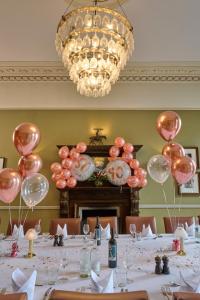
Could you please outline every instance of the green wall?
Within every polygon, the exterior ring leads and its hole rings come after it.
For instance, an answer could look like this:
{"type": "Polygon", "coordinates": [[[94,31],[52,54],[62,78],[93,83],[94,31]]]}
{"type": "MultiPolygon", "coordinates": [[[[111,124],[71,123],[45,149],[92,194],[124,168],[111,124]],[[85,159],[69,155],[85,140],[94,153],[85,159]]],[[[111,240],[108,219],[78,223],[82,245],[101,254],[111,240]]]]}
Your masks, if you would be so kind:
{"type": "MultiPolygon", "coordinates": [[[[156,121],[159,111],[59,111],[44,111],[25,110],[21,111],[0,111],[0,134],[1,138],[0,151],[0,156],[8,157],[7,166],[16,169],[19,156],[12,142],[12,134],[15,127],[23,122],[33,122],[40,128],[41,134],[41,141],[39,147],[33,152],[38,152],[43,160],[43,169],[40,171],[49,179],[50,185],[50,190],[47,197],[41,204],[43,206],[54,205],[59,205],[59,194],[54,185],[51,181],[49,169],[50,164],[58,159],[56,144],[75,144],[81,141],[88,142],[88,138],[92,133],[92,128],[97,127],[102,127],[108,138],[107,143],[112,144],[115,136],[123,136],[129,142],[136,144],[142,144],[143,148],[138,152],[138,158],[144,167],[150,157],[161,152],[164,142],[156,131],[155,127],[156,121]]],[[[200,147],[200,111],[179,111],[182,121],[182,127],[181,131],[175,140],[185,146],[196,146],[200,147]]],[[[140,194],[141,204],[164,204],[164,201],[161,187],[149,178],[149,184],[140,194]]],[[[35,217],[40,216],[42,219],[44,231],[48,230],[49,219],[58,216],[58,210],[35,210],[33,213],[35,217]]],[[[162,216],[167,215],[166,209],[141,209],[141,214],[146,215],[156,215],[158,226],[159,231],[163,231],[162,216]]],[[[173,203],[174,199],[174,189],[172,180],[168,180],[164,187],[167,195],[167,199],[169,203],[173,203]]],[[[8,210],[0,210],[0,214],[2,221],[1,231],[6,231],[8,220],[8,210]]],[[[200,197],[185,197],[181,200],[183,204],[200,204],[200,197]]],[[[198,215],[198,209],[181,209],[180,215],[198,215]]],[[[171,209],[171,215],[175,214],[180,212],[171,209]]],[[[18,198],[11,205],[18,205],[18,198]]],[[[179,203],[180,198],[176,198],[176,203],[179,203]]],[[[18,211],[13,211],[13,217],[18,211]]]]}

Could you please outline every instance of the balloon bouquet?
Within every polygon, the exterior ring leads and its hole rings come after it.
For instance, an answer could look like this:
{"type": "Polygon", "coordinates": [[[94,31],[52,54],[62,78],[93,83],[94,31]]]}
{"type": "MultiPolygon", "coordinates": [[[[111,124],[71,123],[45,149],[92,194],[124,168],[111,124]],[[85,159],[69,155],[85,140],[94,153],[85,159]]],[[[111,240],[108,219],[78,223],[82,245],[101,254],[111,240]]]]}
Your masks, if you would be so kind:
{"type": "MultiPolygon", "coordinates": [[[[37,126],[31,123],[23,123],[16,127],[13,133],[13,142],[18,152],[22,155],[18,163],[18,170],[7,168],[0,170],[0,200],[9,205],[10,223],[12,229],[12,220],[11,216],[10,205],[15,199],[21,188],[19,211],[19,217],[18,221],[19,225],[21,221],[21,196],[27,206],[27,207],[33,209],[33,207],[39,203],[44,199],[48,192],[49,186],[48,180],[42,174],[38,173],[42,166],[42,160],[38,154],[33,154],[32,152],[37,146],[40,140],[40,132],[37,126]]],[[[24,221],[25,223],[26,217],[24,221]]]]}
{"type": "Polygon", "coordinates": [[[52,163],[50,168],[52,172],[52,180],[55,182],[58,189],[73,188],[77,185],[77,181],[84,181],[90,178],[95,170],[95,165],[92,158],[84,153],[86,152],[87,146],[84,142],[80,142],[74,147],[70,150],[67,146],[63,146],[60,148],[58,153],[61,160],[61,162],[56,162],[52,163]]]}
{"type": "Polygon", "coordinates": [[[134,188],[142,188],[147,185],[147,181],[146,177],[147,173],[144,169],[140,167],[139,161],[133,158],[134,147],[131,143],[126,143],[123,137],[117,137],[114,142],[114,145],[110,148],[109,152],[110,158],[109,156],[109,161],[110,161],[106,167],[106,174],[109,182],[117,186],[121,186],[127,183],[129,187],[134,188]],[[133,176],[131,169],[133,170],[133,176]],[[121,154],[121,157],[118,156],[121,154]]]}

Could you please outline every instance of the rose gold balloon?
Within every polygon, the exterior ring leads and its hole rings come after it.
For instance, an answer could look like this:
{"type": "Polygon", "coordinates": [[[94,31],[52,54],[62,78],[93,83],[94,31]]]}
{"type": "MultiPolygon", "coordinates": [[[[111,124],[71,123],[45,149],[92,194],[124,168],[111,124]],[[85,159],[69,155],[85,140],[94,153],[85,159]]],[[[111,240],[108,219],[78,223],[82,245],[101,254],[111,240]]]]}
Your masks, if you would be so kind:
{"type": "Polygon", "coordinates": [[[181,147],[183,146],[177,143],[169,143],[165,145],[164,146],[162,150],[162,154],[166,157],[172,160],[173,161],[180,157],[185,156],[185,152],[183,147],[181,147]]]}
{"type": "Polygon", "coordinates": [[[53,174],[54,173],[56,174],[61,173],[62,169],[62,167],[60,163],[56,162],[52,163],[50,168],[53,174]]]}
{"type": "Polygon", "coordinates": [[[69,188],[73,188],[77,185],[77,181],[74,177],[70,177],[67,181],[67,185],[69,188]]]}
{"type": "Polygon", "coordinates": [[[73,164],[73,163],[72,159],[68,158],[65,159],[61,161],[63,162],[61,163],[63,168],[67,169],[71,169],[71,168],[73,164]]]}
{"type": "Polygon", "coordinates": [[[27,155],[31,154],[34,149],[36,148],[39,143],[40,139],[40,132],[38,128],[35,124],[29,123],[22,123],[16,127],[13,133],[13,142],[18,152],[22,155],[27,155]]]}
{"type": "Polygon", "coordinates": [[[196,169],[196,164],[190,157],[187,156],[178,158],[173,162],[172,167],[172,174],[176,180],[178,184],[184,184],[191,180],[194,175],[195,175],[196,169]]]}
{"type": "Polygon", "coordinates": [[[138,169],[140,165],[139,161],[135,159],[134,159],[130,161],[129,164],[132,169],[138,169]]]}
{"type": "Polygon", "coordinates": [[[67,158],[69,154],[69,148],[66,146],[64,146],[60,148],[58,153],[60,158],[63,159],[67,158]]]}
{"type": "Polygon", "coordinates": [[[134,170],[134,175],[140,178],[143,177],[145,178],[147,176],[147,172],[143,169],[141,168],[137,168],[139,169],[134,170]]]}
{"type": "Polygon", "coordinates": [[[21,178],[20,174],[16,171],[12,169],[8,168],[7,168],[0,170],[0,200],[1,200],[5,203],[11,203],[16,197],[20,190],[21,184],[21,178]]]}
{"type": "Polygon", "coordinates": [[[76,160],[80,157],[80,153],[77,152],[75,148],[73,148],[70,150],[70,154],[69,154],[71,159],[76,160]]]}
{"type": "Polygon", "coordinates": [[[132,153],[134,150],[134,146],[133,145],[129,143],[125,143],[123,147],[124,152],[128,153],[132,153]]]}
{"type": "Polygon", "coordinates": [[[22,156],[19,161],[18,164],[18,168],[19,172],[23,178],[34,173],[38,173],[42,167],[42,160],[38,154],[31,154],[27,156],[22,156]]]}
{"type": "Polygon", "coordinates": [[[112,146],[109,150],[109,154],[111,157],[115,157],[114,158],[119,156],[120,152],[119,148],[115,146],[112,146]]]}
{"type": "Polygon", "coordinates": [[[172,111],[165,111],[158,116],[157,121],[157,130],[160,135],[164,140],[169,141],[173,140],[180,130],[181,128],[181,119],[180,117],[176,112],[172,111]]]}
{"type": "Polygon", "coordinates": [[[120,137],[117,137],[114,142],[115,146],[120,148],[124,146],[125,142],[124,138],[120,137]]]}
{"type": "Polygon", "coordinates": [[[129,153],[123,152],[122,157],[123,160],[128,163],[133,159],[133,157],[132,153],[129,153]]]}
{"type": "Polygon", "coordinates": [[[130,176],[129,178],[128,176],[127,182],[128,186],[132,188],[134,188],[138,187],[138,186],[140,182],[140,180],[135,176],[130,176]]]}
{"type": "Polygon", "coordinates": [[[87,149],[87,145],[83,142],[79,142],[81,143],[78,143],[76,147],[76,151],[79,153],[84,153],[87,149]]]}
{"type": "Polygon", "coordinates": [[[60,180],[56,181],[56,187],[59,189],[63,189],[67,186],[67,182],[63,179],[58,179],[60,180]]]}
{"type": "Polygon", "coordinates": [[[52,181],[57,182],[60,178],[61,180],[62,175],[61,174],[63,173],[56,173],[58,174],[54,173],[53,172],[51,179],[52,177],[52,181]]]}
{"type": "Polygon", "coordinates": [[[66,180],[71,176],[71,171],[68,169],[64,169],[61,173],[61,177],[66,180]]]}
{"type": "Polygon", "coordinates": [[[148,183],[146,178],[144,178],[140,180],[139,187],[140,187],[144,188],[148,183]]]}

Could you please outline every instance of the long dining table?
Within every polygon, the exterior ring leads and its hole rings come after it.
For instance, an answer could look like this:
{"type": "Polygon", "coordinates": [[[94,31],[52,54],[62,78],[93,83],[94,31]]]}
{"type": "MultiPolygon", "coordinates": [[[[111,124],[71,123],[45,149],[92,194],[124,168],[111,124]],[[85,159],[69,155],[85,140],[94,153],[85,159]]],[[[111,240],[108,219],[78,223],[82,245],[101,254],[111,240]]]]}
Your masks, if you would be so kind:
{"type": "MultiPolygon", "coordinates": [[[[114,284],[116,292],[123,291],[118,283],[117,277],[121,270],[125,270],[127,274],[127,283],[125,287],[128,291],[145,290],[148,292],[150,300],[164,299],[161,290],[163,286],[170,286],[172,291],[176,291],[184,289],[180,281],[180,272],[190,273],[195,275],[199,272],[200,260],[200,244],[196,243],[195,238],[188,238],[185,242],[185,246],[186,256],[179,256],[172,249],[173,235],[163,235],[165,234],[147,238],[143,238],[139,241],[135,241],[128,235],[120,235],[116,238],[118,249],[118,267],[114,271],[115,277],[114,284]],[[167,255],[169,259],[170,274],[155,274],[155,256],[159,256],[162,258],[163,255],[167,255]],[[182,286],[174,286],[174,283],[180,284],[182,286]]],[[[34,244],[34,252],[37,255],[30,259],[24,258],[28,250],[28,241],[24,239],[18,241],[19,251],[17,257],[10,257],[11,248],[13,241],[10,237],[0,240],[0,248],[1,252],[0,263],[0,289],[4,289],[8,292],[12,292],[11,281],[12,272],[19,267],[28,277],[33,270],[37,270],[37,277],[34,296],[34,300],[43,300],[45,293],[50,286],[47,278],[48,271],[53,263],[59,268],[58,279],[52,288],[66,290],[75,291],[90,292],[90,278],[80,278],[80,252],[84,244],[92,249],[93,241],[89,239],[85,240],[82,236],[69,236],[64,242],[64,247],[54,247],[52,237],[45,235],[40,235],[34,244]]],[[[100,278],[106,276],[112,271],[108,267],[108,241],[104,239],[98,249],[100,254],[101,264],[100,278]]]]}

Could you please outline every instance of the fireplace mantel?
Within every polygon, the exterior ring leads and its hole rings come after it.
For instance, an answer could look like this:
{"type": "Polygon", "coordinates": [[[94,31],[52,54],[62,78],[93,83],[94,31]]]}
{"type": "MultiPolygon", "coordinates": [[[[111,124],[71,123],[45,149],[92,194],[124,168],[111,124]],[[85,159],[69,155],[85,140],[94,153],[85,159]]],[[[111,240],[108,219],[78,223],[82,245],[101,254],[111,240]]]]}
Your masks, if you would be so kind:
{"type": "MultiPolygon", "coordinates": [[[[125,232],[125,215],[139,215],[139,188],[133,189],[126,185],[121,187],[115,186],[107,182],[102,185],[104,186],[97,186],[92,182],[86,181],[84,182],[79,182],[75,188],[71,189],[60,190],[60,217],[78,217],[79,207],[94,207],[98,209],[108,207],[116,207],[118,208],[121,227],[121,232],[125,232]]],[[[97,146],[89,145],[85,153],[93,157],[109,157],[109,148],[113,145],[101,145],[97,146]]],[[[136,154],[143,145],[134,145],[134,158],[136,158],[136,154]]],[[[66,145],[71,149],[75,145],[66,145]]],[[[58,149],[64,145],[57,145],[58,149]]]]}

